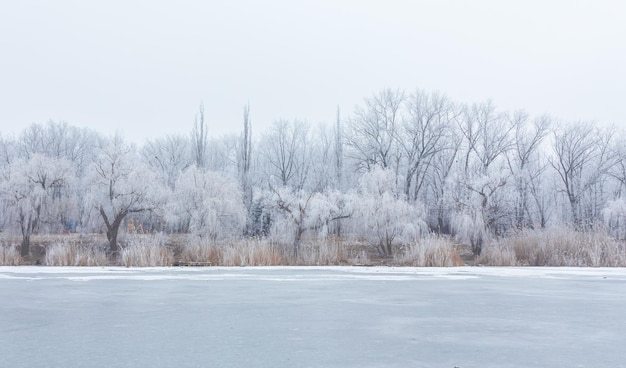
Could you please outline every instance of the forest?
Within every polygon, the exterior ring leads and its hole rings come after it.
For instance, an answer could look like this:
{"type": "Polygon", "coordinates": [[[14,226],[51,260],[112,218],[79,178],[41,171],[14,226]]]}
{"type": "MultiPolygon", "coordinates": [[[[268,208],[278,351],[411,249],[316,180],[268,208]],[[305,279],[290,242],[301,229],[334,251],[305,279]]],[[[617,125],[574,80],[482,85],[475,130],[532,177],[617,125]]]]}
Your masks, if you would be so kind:
{"type": "Polygon", "coordinates": [[[119,134],[109,136],[62,121],[31,124],[15,137],[0,136],[0,264],[94,265],[117,264],[129,266],[186,264],[211,265],[331,264],[388,264],[426,266],[449,266],[467,263],[491,265],[626,266],[626,206],[623,190],[626,183],[625,132],[599,122],[564,122],[547,115],[531,116],[523,110],[503,111],[491,101],[468,104],[459,103],[438,92],[385,89],[368,96],[348,114],[338,109],[335,122],[315,125],[303,120],[278,119],[262,131],[256,131],[251,106],[243,106],[240,134],[211,136],[211,114],[200,104],[193,121],[176,123],[190,128],[136,145],[119,134]]]}

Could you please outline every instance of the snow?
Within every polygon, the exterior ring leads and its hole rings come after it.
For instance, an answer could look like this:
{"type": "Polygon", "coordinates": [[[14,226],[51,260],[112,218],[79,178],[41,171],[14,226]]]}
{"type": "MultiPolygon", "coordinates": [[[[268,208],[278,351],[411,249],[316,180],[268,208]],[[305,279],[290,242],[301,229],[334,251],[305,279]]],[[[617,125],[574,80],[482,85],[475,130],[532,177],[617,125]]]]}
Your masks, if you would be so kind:
{"type": "Polygon", "coordinates": [[[419,268],[368,267],[149,268],[91,267],[0,267],[0,365],[10,367],[195,367],[199,366],[284,367],[626,367],[626,323],[623,308],[626,303],[626,268],[557,268],[493,267],[419,268]]]}

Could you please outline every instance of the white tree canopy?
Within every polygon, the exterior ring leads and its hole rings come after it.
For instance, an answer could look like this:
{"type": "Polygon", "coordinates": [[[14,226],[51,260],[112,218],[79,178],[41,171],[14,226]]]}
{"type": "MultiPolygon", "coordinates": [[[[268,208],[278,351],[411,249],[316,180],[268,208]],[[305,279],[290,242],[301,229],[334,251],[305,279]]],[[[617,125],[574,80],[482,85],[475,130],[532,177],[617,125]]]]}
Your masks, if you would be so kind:
{"type": "Polygon", "coordinates": [[[34,154],[27,160],[21,159],[17,160],[10,165],[5,173],[5,179],[0,184],[0,192],[3,199],[11,211],[11,215],[19,226],[22,236],[22,256],[29,255],[30,236],[44,225],[52,226],[60,223],[64,216],[71,216],[70,210],[73,208],[71,190],[76,175],[74,166],[69,160],[47,157],[40,154],[34,154]]]}
{"type": "Polygon", "coordinates": [[[155,211],[160,209],[165,201],[166,195],[165,185],[153,171],[149,169],[139,157],[133,147],[125,142],[120,136],[115,136],[104,144],[99,150],[91,166],[88,168],[84,183],[86,198],[85,204],[98,213],[105,225],[111,252],[117,252],[117,234],[122,221],[128,214],[148,211],[155,211]]]}
{"type": "Polygon", "coordinates": [[[242,235],[246,222],[247,212],[243,202],[243,196],[236,180],[219,173],[205,170],[192,166],[184,171],[176,182],[175,187],[167,207],[167,220],[176,228],[193,233],[214,240],[218,240],[242,235]]]}
{"type": "Polygon", "coordinates": [[[359,182],[359,192],[353,204],[354,212],[351,223],[354,231],[371,244],[376,246],[381,255],[390,256],[392,252],[393,246],[405,243],[417,237],[422,231],[426,231],[426,224],[424,220],[424,212],[420,203],[416,202],[409,203],[403,197],[402,191],[397,189],[395,173],[390,170],[377,167],[362,176],[359,182]]]}

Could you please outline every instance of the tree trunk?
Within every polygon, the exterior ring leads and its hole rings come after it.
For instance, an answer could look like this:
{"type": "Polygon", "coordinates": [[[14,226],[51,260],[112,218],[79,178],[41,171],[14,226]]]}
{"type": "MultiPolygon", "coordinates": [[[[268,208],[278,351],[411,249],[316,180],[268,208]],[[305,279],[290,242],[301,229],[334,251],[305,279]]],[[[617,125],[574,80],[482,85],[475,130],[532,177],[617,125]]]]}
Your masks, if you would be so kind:
{"type": "Polygon", "coordinates": [[[298,255],[299,246],[301,241],[301,237],[304,231],[304,229],[299,226],[298,226],[295,233],[293,248],[294,252],[294,261],[297,261],[298,255]]]}
{"type": "Polygon", "coordinates": [[[117,213],[112,223],[110,222],[106,213],[102,207],[100,207],[100,213],[105,223],[107,229],[106,233],[109,244],[109,249],[111,253],[114,258],[117,256],[119,249],[117,242],[119,228],[123,219],[124,219],[128,212],[124,211],[117,213]]]}
{"type": "Polygon", "coordinates": [[[30,233],[26,233],[28,234],[23,234],[23,236],[21,246],[21,256],[24,257],[28,256],[30,252],[30,233]]]}
{"type": "Polygon", "coordinates": [[[107,238],[109,242],[109,248],[112,254],[116,255],[119,249],[118,247],[117,240],[119,228],[119,224],[117,227],[112,227],[107,229],[107,238]]]}

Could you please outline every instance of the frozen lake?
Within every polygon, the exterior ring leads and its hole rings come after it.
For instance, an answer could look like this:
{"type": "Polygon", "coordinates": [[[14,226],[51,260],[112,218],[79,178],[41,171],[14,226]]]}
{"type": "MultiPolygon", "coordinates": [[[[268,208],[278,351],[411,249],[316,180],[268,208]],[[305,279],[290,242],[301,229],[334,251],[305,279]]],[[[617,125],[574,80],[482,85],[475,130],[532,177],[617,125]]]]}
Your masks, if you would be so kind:
{"type": "Polygon", "coordinates": [[[522,268],[348,268],[169,268],[147,269],[106,268],[0,267],[0,367],[273,367],[549,367],[626,367],[626,269],[522,268]]]}

